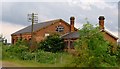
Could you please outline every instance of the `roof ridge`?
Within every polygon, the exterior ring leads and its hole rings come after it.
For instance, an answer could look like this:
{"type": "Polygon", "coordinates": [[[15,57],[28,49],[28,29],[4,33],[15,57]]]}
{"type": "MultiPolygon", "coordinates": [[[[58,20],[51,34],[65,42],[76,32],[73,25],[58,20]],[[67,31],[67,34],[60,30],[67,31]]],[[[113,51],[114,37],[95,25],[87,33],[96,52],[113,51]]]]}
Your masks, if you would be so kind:
{"type": "Polygon", "coordinates": [[[27,26],[11,34],[12,35],[28,27],[31,26],[30,24],[29,26],[27,26]]]}
{"type": "Polygon", "coordinates": [[[107,32],[109,34],[117,39],[120,39],[118,37],[114,35],[109,31],[105,29],[103,31],[107,32]]]}
{"type": "MultiPolygon", "coordinates": [[[[55,19],[51,20],[40,22],[41,23],[46,23],[54,21],[63,20],[61,19],[55,19]]],[[[35,23],[38,24],[40,23],[35,23]]]]}
{"type": "MultiPolygon", "coordinates": [[[[63,21],[65,20],[59,19],[53,19],[55,20],[43,21],[45,22],[35,23],[34,25],[35,27],[34,27],[34,31],[38,29],[35,28],[36,27],[38,26],[36,25],[43,25],[41,28],[45,27],[49,25],[51,24],[52,23],[58,22],[62,20],[63,21]],[[45,25],[45,23],[46,23],[46,24],[45,25]],[[50,23],[50,24],[49,24],[49,23],[50,23]]],[[[12,35],[17,34],[21,33],[19,32],[23,33],[23,32],[27,32],[26,30],[29,30],[28,33],[30,31],[29,28],[30,30],[31,26],[30,24],[29,26],[27,26],[11,34],[12,35]],[[24,30],[26,31],[23,31],[24,30]],[[22,31],[22,32],[21,32],[21,31],[22,31]]]]}

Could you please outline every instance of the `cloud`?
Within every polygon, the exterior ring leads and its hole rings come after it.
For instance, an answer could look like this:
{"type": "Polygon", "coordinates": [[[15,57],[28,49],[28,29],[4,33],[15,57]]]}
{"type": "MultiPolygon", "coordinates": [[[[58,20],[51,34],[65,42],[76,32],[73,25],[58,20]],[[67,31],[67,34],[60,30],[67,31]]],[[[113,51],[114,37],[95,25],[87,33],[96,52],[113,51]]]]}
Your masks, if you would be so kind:
{"type": "Polygon", "coordinates": [[[2,2],[68,2],[77,1],[90,2],[94,2],[92,1],[97,2],[105,1],[108,2],[118,2],[120,0],[2,0],[2,2]]]}
{"type": "Polygon", "coordinates": [[[69,0],[2,0],[2,2],[67,2],[69,0]]]}
{"type": "Polygon", "coordinates": [[[7,39],[10,44],[11,41],[11,34],[23,28],[24,27],[26,26],[15,24],[14,24],[7,22],[0,22],[0,25],[2,29],[0,31],[1,34],[3,34],[3,36],[7,39]]]}
{"type": "MultiPolygon", "coordinates": [[[[68,2],[70,6],[78,6],[82,8],[84,10],[91,10],[93,5],[94,6],[95,6],[100,9],[103,9],[107,7],[108,8],[115,8],[117,6],[114,4],[109,4],[110,2],[109,1],[101,0],[70,0],[72,1],[68,2]]],[[[115,1],[114,0],[114,2],[115,2],[115,1]]],[[[112,2],[111,1],[111,3],[112,3],[112,2]]],[[[116,3],[117,3],[117,2],[116,1],[116,3]]]]}

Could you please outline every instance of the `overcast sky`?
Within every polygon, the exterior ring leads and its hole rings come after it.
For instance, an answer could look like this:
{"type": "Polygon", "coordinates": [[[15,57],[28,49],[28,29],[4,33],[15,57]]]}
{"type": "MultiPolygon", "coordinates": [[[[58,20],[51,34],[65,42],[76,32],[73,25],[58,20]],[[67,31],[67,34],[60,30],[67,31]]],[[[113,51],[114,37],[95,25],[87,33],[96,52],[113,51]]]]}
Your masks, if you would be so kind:
{"type": "Polygon", "coordinates": [[[42,22],[60,18],[69,23],[69,18],[72,16],[76,17],[75,18],[75,27],[80,28],[82,28],[82,25],[86,22],[85,18],[87,18],[90,23],[94,25],[97,24],[98,24],[98,18],[101,14],[102,15],[105,17],[105,29],[109,31],[115,35],[118,36],[118,1],[120,0],[94,0],[96,1],[92,0],[73,0],[58,0],[57,2],[53,0],[52,1],[42,0],[40,2],[36,0],[35,2],[34,2],[30,0],[12,0],[6,1],[8,0],[3,0],[0,5],[0,9],[2,10],[0,14],[0,16],[2,16],[0,20],[0,28],[2,29],[0,33],[2,33],[8,40],[8,42],[11,42],[11,37],[10,35],[18,30],[19,30],[31,24],[31,23],[27,21],[27,14],[31,14],[33,11],[33,13],[37,13],[39,18],[39,23],[42,22]]]}

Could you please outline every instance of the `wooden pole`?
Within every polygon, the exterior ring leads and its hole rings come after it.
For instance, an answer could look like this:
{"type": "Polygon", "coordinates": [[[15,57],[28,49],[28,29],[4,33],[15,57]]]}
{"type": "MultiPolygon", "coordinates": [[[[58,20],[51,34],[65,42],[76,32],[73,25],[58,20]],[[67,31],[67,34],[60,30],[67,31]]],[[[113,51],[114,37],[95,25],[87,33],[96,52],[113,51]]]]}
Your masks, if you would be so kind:
{"type": "Polygon", "coordinates": [[[34,13],[32,13],[32,21],[31,32],[31,48],[33,48],[33,30],[34,18],[34,13]]]}

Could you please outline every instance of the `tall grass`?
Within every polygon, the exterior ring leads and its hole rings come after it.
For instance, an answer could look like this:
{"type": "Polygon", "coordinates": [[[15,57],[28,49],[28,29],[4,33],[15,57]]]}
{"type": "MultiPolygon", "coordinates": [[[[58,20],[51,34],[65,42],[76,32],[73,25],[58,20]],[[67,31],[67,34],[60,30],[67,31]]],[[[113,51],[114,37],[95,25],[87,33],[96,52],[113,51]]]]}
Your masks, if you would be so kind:
{"type": "Polygon", "coordinates": [[[2,49],[3,55],[3,60],[17,60],[28,61],[32,62],[30,61],[38,63],[44,64],[48,65],[46,64],[52,64],[54,65],[65,66],[68,62],[69,64],[71,59],[72,61],[72,55],[69,54],[65,52],[60,52],[54,53],[50,52],[46,52],[42,50],[38,50],[34,52],[30,52],[28,48],[29,47],[23,46],[19,46],[21,47],[15,46],[3,46],[3,51],[2,49]]]}

